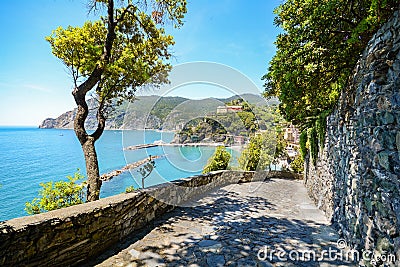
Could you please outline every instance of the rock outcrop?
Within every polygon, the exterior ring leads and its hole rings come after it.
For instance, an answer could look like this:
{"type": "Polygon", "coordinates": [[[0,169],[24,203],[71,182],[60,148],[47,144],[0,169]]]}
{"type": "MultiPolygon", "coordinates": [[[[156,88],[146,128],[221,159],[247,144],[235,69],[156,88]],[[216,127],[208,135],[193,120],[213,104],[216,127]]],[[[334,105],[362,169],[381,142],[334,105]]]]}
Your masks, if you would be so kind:
{"type": "Polygon", "coordinates": [[[51,128],[57,128],[72,129],[73,127],[73,121],[75,116],[76,110],[75,108],[73,111],[69,111],[56,118],[57,119],[49,118],[45,119],[39,127],[40,128],[48,129],[51,128]]]}

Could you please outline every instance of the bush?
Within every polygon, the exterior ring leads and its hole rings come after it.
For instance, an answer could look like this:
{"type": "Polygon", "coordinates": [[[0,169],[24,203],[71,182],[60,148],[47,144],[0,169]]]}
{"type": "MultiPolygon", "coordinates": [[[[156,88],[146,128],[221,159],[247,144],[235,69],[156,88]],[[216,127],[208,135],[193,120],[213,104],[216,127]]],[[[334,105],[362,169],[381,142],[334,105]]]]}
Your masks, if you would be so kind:
{"type": "Polygon", "coordinates": [[[264,170],[269,167],[274,157],[276,146],[276,137],[275,133],[271,132],[267,132],[265,133],[256,135],[251,138],[249,143],[244,150],[243,150],[239,159],[239,166],[241,170],[249,171],[264,170]]]}
{"type": "Polygon", "coordinates": [[[135,191],[135,188],[132,186],[130,186],[125,189],[125,193],[130,193],[135,191]]]}
{"type": "Polygon", "coordinates": [[[301,155],[297,155],[293,161],[290,164],[291,169],[296,173],[303,173],[304,169],[304,161],[302,156],[301,155]]]}
{"type": "Polygon", "coordinates": [[[231,156],[226,150],[224,146],[218,146],[216,149],[215,153],[211,156],[203,170],[203,173],[208,173],[214,171],[220,170],[224,170],[228,169],[228,167],[231,156]]]}
{"type": "Polygon", "coordinates": [[[84,191],[84,183],[78,184],[76,182],[84,178],[79,172],[79,170],[73,175],[75,177],[67,176],[68,181],[58,181],[54,183],[53,181],[45,183],[40,183],[41,188],[39,191],[39,195],[42,198],[35,198],[30,202],[26,202],[25,206],[25,211],[29,214],[38,214],[44,212],[58,209],[75,205],[83,203],[85,194],[84,191]]]}

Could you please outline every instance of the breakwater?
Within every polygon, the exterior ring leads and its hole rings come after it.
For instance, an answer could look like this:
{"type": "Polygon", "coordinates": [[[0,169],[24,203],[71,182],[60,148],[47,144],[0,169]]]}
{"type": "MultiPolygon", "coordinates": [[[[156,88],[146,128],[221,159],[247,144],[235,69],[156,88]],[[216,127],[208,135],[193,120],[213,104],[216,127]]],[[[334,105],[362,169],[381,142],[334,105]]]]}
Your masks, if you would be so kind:
{"type": "Polygon", "coordinates": [[[101,180],[106,181],[111,179],[114,177],[119,175],[128,170],[136,168],[152,160],[158,159],[166,156],[164,155],[159,155],[155,156],[152,156],[133,163],[128,164],[122,168],[108,173],[102,174],[100,178],[101,180]]]}
{"type": "Polygon", "coordinates": [[[164,146],[183,147],[187,146],[196,147],[201,147],[201,146],[205,147],[209,147],[226,146],[225,144],[221,143],[187,143],[183,144],[173,143],[153,143],[149,144],[142,144],[125,147],[124,150],[136,150],[154,147],[160,146],[164,146]]]}

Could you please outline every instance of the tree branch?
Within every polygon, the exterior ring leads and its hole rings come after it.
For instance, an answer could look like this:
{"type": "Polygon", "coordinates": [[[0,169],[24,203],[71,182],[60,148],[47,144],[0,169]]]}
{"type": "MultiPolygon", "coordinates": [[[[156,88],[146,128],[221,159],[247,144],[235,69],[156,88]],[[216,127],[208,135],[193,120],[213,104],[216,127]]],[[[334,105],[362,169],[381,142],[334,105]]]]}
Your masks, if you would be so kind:
{"type": "Polygon", "coordinates": [[[349,19],[342,17],[344,16],[339,16],[339,20],[345,22],[349,24],[353,27],[355,27],[358,25],[349,19]]]}
{"type": "Polygon", "coordinates": [[[116,22],[117,24],[124,20],[124,18],[127,13],[131,13],[132,14],[130,10],[131,8],[135,8],[135,6],[131,4],[129,4],[123,11],[120,15],[119,18],[116,19],[116,22]]]}
{"type": "Polygon", "coordinates": [[[103,111],[105,103],[105,98],[100,99],[100,103],[97,112],[97,117],[98,123],[97,128],[94,133],[93,132],[90,136],[94,138],[94,141],[96,141],[99,139],[103,132],[105,128],[105,125],[106,119],[104,115],[104,111],[103,111]]]}
{"type": "Polygon", "coordinates": [[[101,57],[101,63],[97,64],[96,66],[86,81],[85,81],[74,90],[76,95],[84,95],[88,92],[99,82],[104,71],[104,67],[109,62],[111,54],[113,43],[116,37],[115,30],[116,24],[114,20],[114,0],[108,0],[107,11],[108,20],[107,33],[103,53],[101,57]]]}
{"type": "Polygon", "coordinates": [[[75,101],[77,105],[77,112],[75,116],[74,123],[74,130],[79,141],[82,145],[87,141],[88,135],[85,128],[84,124],[86,119],[88,115],[88,106],[85,100],[85,95],[83,95],[79,92],[78,88],[75,88],[72,93],[74,97],[75,101]]]}

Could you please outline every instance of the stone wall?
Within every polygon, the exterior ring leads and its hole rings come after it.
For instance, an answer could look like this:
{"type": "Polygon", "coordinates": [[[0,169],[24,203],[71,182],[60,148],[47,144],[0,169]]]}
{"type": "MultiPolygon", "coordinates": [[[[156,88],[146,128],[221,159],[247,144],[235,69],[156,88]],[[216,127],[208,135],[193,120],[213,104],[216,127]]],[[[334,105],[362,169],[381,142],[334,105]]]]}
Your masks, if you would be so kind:
{"type": "MultiPolygon", "coordinates": [[[[229,184],[235,183],[248,182],[252,180],[263,180],[269,177],[279,177],[288,178],[286,173],[273,172],[269,173],[260,173],[233,171],[220,171],[204,175],[195,176],[133,192],[121,194],[96,201],[36,215],[19,218],[0,223],[0,266],[70,266],[79,265],[92,257],[100,254],[106,249],[139,229],[158,216],[178,205],[185,205],[185,201],[190,200],[199,195],[212,189],[229,184]]],[[[192,199],[190,206],[195,205],[192,199]]]]}
{"type": "Polygon", "coordinates": [[[305,181],[310,195],[321,209],[325,211],[332,221],[351,245],[356,249],[374,252],[376,256],[386,252],[396,255],[400,265],[400,126],[400,14],[396,12],[391,20],[382,27],[371,40],[358,63],[354,71],[350,85],[341,95],[339,102],[335,110],[327,120],[327,133],[323,149],[319,151],[319,158],[315,167],[310,159],[306,160],[305,181]]]}

